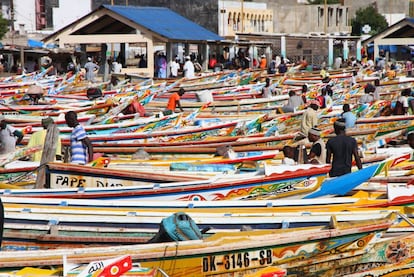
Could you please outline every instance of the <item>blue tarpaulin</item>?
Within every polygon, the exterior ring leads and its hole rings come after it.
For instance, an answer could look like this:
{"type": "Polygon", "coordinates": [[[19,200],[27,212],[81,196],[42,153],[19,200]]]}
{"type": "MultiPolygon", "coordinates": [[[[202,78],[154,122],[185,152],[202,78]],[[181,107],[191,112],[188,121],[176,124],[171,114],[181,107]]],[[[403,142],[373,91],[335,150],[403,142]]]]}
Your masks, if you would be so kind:
{"type": "Polygon", "coordinates": [[[44,45],[43,42],[31,39],[28,39],[28,45],[29,47],[38,48],[43,48],[44,45]]]}

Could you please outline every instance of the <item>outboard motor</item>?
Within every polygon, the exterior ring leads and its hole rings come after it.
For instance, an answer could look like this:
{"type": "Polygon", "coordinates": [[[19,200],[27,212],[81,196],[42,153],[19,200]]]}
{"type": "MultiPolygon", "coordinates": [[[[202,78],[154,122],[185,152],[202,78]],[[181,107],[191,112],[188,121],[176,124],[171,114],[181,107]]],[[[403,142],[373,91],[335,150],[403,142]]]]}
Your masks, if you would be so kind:
{"type": "Polygon", "coordinates": [[[202,239],[202,234],[197,225],[190,216],[183,212],[177,212],[161,221],[159,230],[157,234],[147,242],[150,243],[154,243],[167,242],[178,241],[195,240],[202,239]]]}

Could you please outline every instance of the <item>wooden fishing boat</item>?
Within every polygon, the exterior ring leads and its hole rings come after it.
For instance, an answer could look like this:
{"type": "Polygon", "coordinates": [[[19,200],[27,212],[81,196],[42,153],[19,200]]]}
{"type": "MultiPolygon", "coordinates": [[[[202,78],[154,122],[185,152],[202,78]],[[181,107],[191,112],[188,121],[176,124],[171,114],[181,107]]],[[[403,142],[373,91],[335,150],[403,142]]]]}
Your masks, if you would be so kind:
{"type": "MultiPolygon", "coordinates": [[[[167,126],[175,121],[180,114],[173,114],[166,116],[159,117],[157,116],[147,117],[139,118],[141,117],[134,118],[127,120],[119,120],[118,122],[109,124],[85,124],[84,128],[88,135],[108,135],[118,133],[128,133],[144,131],[153,130],[167,126]],[[153,127],[151,128],[149,127],[150,123],[153,127]]],[[[58,128],[62,136],[70,134],[72,128],[67,127],[63,126],[58,128]]]]}
{"type": "MultiPolygon", "coordinates": [[[[126,255],[115,258],[103,260],[98,260],[91,262],[88,264],[64,264],[63,268],[53,269],[49,269],[30,267],[24,267],[24,268],[7,272],[5,274],[10,274],[7,276],[37,276],[35,277],[58,276],[74,276],[78,277],[81,276],[102,276],[102,275],[124,277],[130,276],[139,277],[155,277],[160,275],[162,276],[169,277],[162,269],[156,268],[146,268],[136,264],[132,264],[131,256],[126,255]]],[[[273,272],[285,272],[280,269],[276,271],[273,272]]],[[[0,276],[6,276],[1,273],[0,272],[0,276]]],[[[284,274],[279,276],[285,276],[284,274]]]]}
{"type": "Polygon", "coordinates": [[[370,246],[364,254],[342,259],[337,259],[338,254],[332,254],[332,261],[319,263],[317,266],[309,266],[300,262],[294,264],[298,267],[288,269],[288,274],[297,274],[297,276],[350,276],[354,277],[383,276],[408,276],[414,272],[412,266],[413,266],[414,258],[410,250],[413,246],[414,238],[413,234],[406,234],[402,235],[397,235],[385,236],[370,246]]]}
{"type": "Polygon", "coordinates": [[[60,243],[73,247],[80,243],[89,244],[108,244],[121,243],[125,244],[143,242],[156,232],[161,219],[175,213],[183,212],[191,216],[201,229],[208,228],[207,235],[225,230],[239,230],[244,228],[261,229],[290,228],[319,225],[328,225],[331,215],[335,214],[338,221],[358,220],[378,218],[382,218],[391,211],[405,213],[405,207],[398,208],[380,209],[363,207],[367,205],[385,203],[384,198],[373,201],[365,197],[350,197],[308,200],[248,201],[219,201],[209,202],[191,201],[153,202],[155,201],[95,200],[69,199],[48,198],[48,199],[2,196],[6,213],[5,218],[3,247],[13,249],[20,248],[24,246],[42,248],[55,246],[60,243]]]}
{"type": "MultiPolygon", "coordinates": [[[[6,206],[5,213],[2,249],[7,250],[40,249],[65,248],[106,245],[120,245],[146,243],[157,234],[160,222],[165,218],[171,216],[171,212],[157,212],[152,215],[150,211],[138,213],[134,210],[126,211],[116,211],[116,209],[98,209],[84,210],[62,207],[51,207],[11,208],[6,206]]],[[[206,238],[215,233],[230,231],[237,231],[245,229],[257,230],[268,229],[288,229],[313,226],[329,226],[332,215],[336,217],[338,222],[342,222],[372,219],[381,219],[394,210],[390,208],[385,211],[371,208],[366,209],[338,212],[299,212],[261,213],[257,212],[242,214],[238,213],[230,214],[217,212],[211,213],[207,212],[199,213],[192,211],[186,214],[192,218],[200,230],[209,230],[203,233],[206,238]]],[[[413,228],[409,226],[405,232],[412,232],[413,228]]],[[[399,233],[405,230],[398,225],[399,233]]],[[[393,209],[398,212],[398,208],[393,209]]]]}
{"type": "MultiPolygon", "coordinates": [[[[200,229],[209,229],[205,234],[209,235],[226,230],[255,229],[281,229],[320,225],[329,225],[331,216],[335,215],[338,222],[353,220],[377,219],[382,218],[392,211],[397,212],[403,221],[411,219],[406,219],[411,211],[403,207],[373,208],[374,204],[387,203],[384,199],[361,201],[360,197],[352,199],[347,198],[341,199],[334,198],[310,201],[247,201],[240,203],[235,201],[213,202],[191,202],[158,203],[141,201],[138,203],[134,201],[77,200],[73,199],[61,200],[55,199],[17,198],[3,197],[5,212],[3,248],[8,250],[25,249],[38,249],[68,247],[84,247],[81,245],[104,245],[141,243],[146,242],[157,232],[159,222],[173,213],[184,212],[192,217],[200,229]]],[[[409,232],[413,230],[412,224],[403,224],[399,221],[387,231],[392,232],[409,232]]]]}
{"type": "Polygon", "coordinates": [[[293,229],[288,233],[279,230],[251,231],[214,234],[207,239],[181,242],[163,243],[157,243],[142,245],[85,248],[3,252],[0,253],[0,262],[3,270],[14,267],[55,265],[61,267],[63,255],[68,263],[86,263],[101,259],[108,259],[125,255],[130,255],[133,262],[138,262],[144,267],[162,268],[170,276],[186,276],[191,275],[202,276],[249,273],[254,270],[274,265],[287,267],[296,261],[312,265],[315,259],[319,262],[332,260],[331,256],[326,253],[341,253],[341,257],[345,258],[364,253],[367,247],[373,244],[392,224],[395,219],[391,216],[386,218],[377,220],[343,222],[337,223],[333,217],[331,228],[314,227],[293,229]]]}
{"type": "MultiPolygon", "coordinates": [[[[233,130],[236,126],[238,122],[236,120],[231,122],[226,122],[219,124],[208,126],[189,126],[191,127],[173,129],[162,131],[147,132],[121,133],[98,135],[88,135],[89,139],[93,142],[98,141],[117,141],[128,140],[145,139],[159,137],[171,137],[189,134],[195,136],[200,133],[202,134],[209,133],[213,134],[218,135],[222,132],[225,134],[227,134],[233,130]]],[[[68,144],[69,140],[68,136],[62,136],[62,144],[68,144]]]]}
{"type": "Polygon", "coordinates": [[[57,163],[49,163],[46,170],[47,184],[54,189],[24,190],[9,190],[1,192],[15,196],[52,197],[75,198],[122,198],[180,200],[218,200],[247,198],[267,192],[276,192],[283,193],[295,191],[299,193],[309,192],[317,188],[325,177],[330,168],[330,165],[300,165],[279,170],[279,172],[268,175],[256,172],[231,175],[225,175],[209,178],[200,176],[177,174],[156,174],[144,172],[134,172],[116,169],[101,168],[57,163]]]}
{"type": "MultiPolygon", "coordinates": [[[[278,95],[271,98],[244,99],[231,101],[232,100],[226,101],[216,101],[210,102],[209,106],[210,108],[221,107],[233,108],[234,107],[239,108],[243,106],[251,106],[259,104],[276,104],[287,100],[289,96],[285,95],[278,95]]],[[[180,101],[182,108],[197,108],[201,106],[207,104],[204,102],[184,101],[180,101]]],[[[166,105],[166,101],[151,101],[148,105],[148,107],[155,107],[165,109],[166,105]]]]}
{"type": "Polygon", "coordinates": [[[170,171],[170,175],[159,173],[155,174],[135,170],[131,171],[117,169],[103,168],[57,163],[48,163],[46,173],[46,185],[53,189],[39,190],[8,190],[7,194],[19,196],[77,198],[122,198],[180,200],[216,200],[235,199],[276,198],[289,197],[293,198],[318,197],[329,195],[343,195],[349,192],[359,185],[397,162],[409,157],[409,154],[402,157],[394,158],[367,167],[361,170],[340,177],[325,181],[326,175],[330,169],[330,165],[301,165],[289,166],[265,164],[265,172],[257,172],[211,176],[203,176],[177,174],[170,171]],[[334,187],[331,183],[335,183],[334,187]]]}
{"type": "MultiPolygon", "coordinates": [[[[161,154],[159,158],[151,157],[151,159],[120,159],[116,160],[112,159],[108,164],[107,167],[112,169],[117,168],[127,170],[141,170],[145,168],[149,170],[158,168],[163,171],[197,171],[197,167],[202,171],[215,171],[220,172],[232,170],[230,171],[236,171],[237,165],[250,162],[255,162],[269,160],[281,156],[278,150],[267,150],[262,151],[258,151],[236,152],[232,153],[231,157],[216,156],[210,155],[199,155],[195,154],[189,155],[181,155],[184,157],[171,157],[167,159],[167,152],[161,154]],[[226,165],[235,165],[233,166],[224,166],[226,165]]],[[[257,164],[254,169],[257,169],[257,164]]]]}

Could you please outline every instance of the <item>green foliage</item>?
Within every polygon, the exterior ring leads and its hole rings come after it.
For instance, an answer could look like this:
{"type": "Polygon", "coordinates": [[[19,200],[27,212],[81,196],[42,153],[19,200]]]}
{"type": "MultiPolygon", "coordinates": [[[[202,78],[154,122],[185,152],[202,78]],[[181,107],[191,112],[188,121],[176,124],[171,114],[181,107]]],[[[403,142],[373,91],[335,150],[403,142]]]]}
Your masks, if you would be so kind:
{"type": "Polygon", "coordinates": [[[8,29],[9,21],[5,19],[0,15],[0,38],[1,40],[8,31],[8,29]]]}
{"type": "MultiPolygon", "coordinates": [[[[325,0],[308,0],[308,4],[315,5],[320,5],[325,4],[325,0]]],[[[340,0],[326,0],[326,4],[339,4],[340,2],[340,0]]]]}
{"type": "Polygon", "coordinates": [[[370,5],[369,7],[363,8],[358,9],[355,16],[351,21],[352,29],[352,35],[360,36],[362,32],[362,27],[367,23],[371,28],[370,35],[374,35],[384,30],[389,26],[384,16],[378,13],[374,6],[370,5]]]}

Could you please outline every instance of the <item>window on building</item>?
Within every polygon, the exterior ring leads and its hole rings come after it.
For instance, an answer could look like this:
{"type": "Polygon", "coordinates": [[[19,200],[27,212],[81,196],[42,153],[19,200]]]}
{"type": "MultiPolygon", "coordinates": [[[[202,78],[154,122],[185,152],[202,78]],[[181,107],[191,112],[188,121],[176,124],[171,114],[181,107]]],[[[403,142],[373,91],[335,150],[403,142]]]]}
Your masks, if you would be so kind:
{"type": "Polygon", "coordinates": [[[409,17],[414,17],[414,1],[412,0],[411,0],[409,4],[409,17]]]}
{"type": "Polygon", "coordinates": [[[337,15],[337,19],[336,26],[340,26],[343,25],[343,10],[342,8],[338,8],[337,10],[336,17],[337,15]]]}
{"type": "Polygon", "coordinates": [[[318,8],[318,18],[317,16],[318,22],[318,27],[322,26],[321,25],[321,19],[323,16],[323,9],[319,7],[318,8]]]}
{"type": "Polygon", "coordinates": [[[248,13],[245,14],[244,23],[244,29],[245,31],[250,29],[249,18],[250,18],[250,14],[248,13]]]}
{"type": "Polygon", "coordinates": [[[264,17],[262,17],[261,26],[261,31],[264,32],[265,30],[265,24],[264,17]]]}
{"type": "Polygon", "coordinates": [[[332,24],[331,20],[332,22],[333,12],[333,8],[328,8],[327,19],[327,25],[328,27],[332,25],[332,24]]]}
{"type": "Polygon", "coordinates": [[[348,26],[352,25],[348,22],[348,18],[349,12],[348,8],[346,8],[345,15],[345,21],[347,26],[348,26]]]}
{"type": "Polygon", "coordinates": [[[257,16],[255,13],[253,22],[254,30],[255,31],[257,31],[257,16]]]}
{"type": "Polygon", "coordinates": [[[46,29],[46,15],[45,4],[45,0],[36,0],[35,3],[36,24],[36,30],[43,30],[45,27],[46,29]]]}
{"type": "Polygon", "coordinates": [[[241,15],[242,14],[238,13],[236,23],[234,27],[235,32],[236,31],[240,31],[239,29],[241,21],[241,15]]]}

